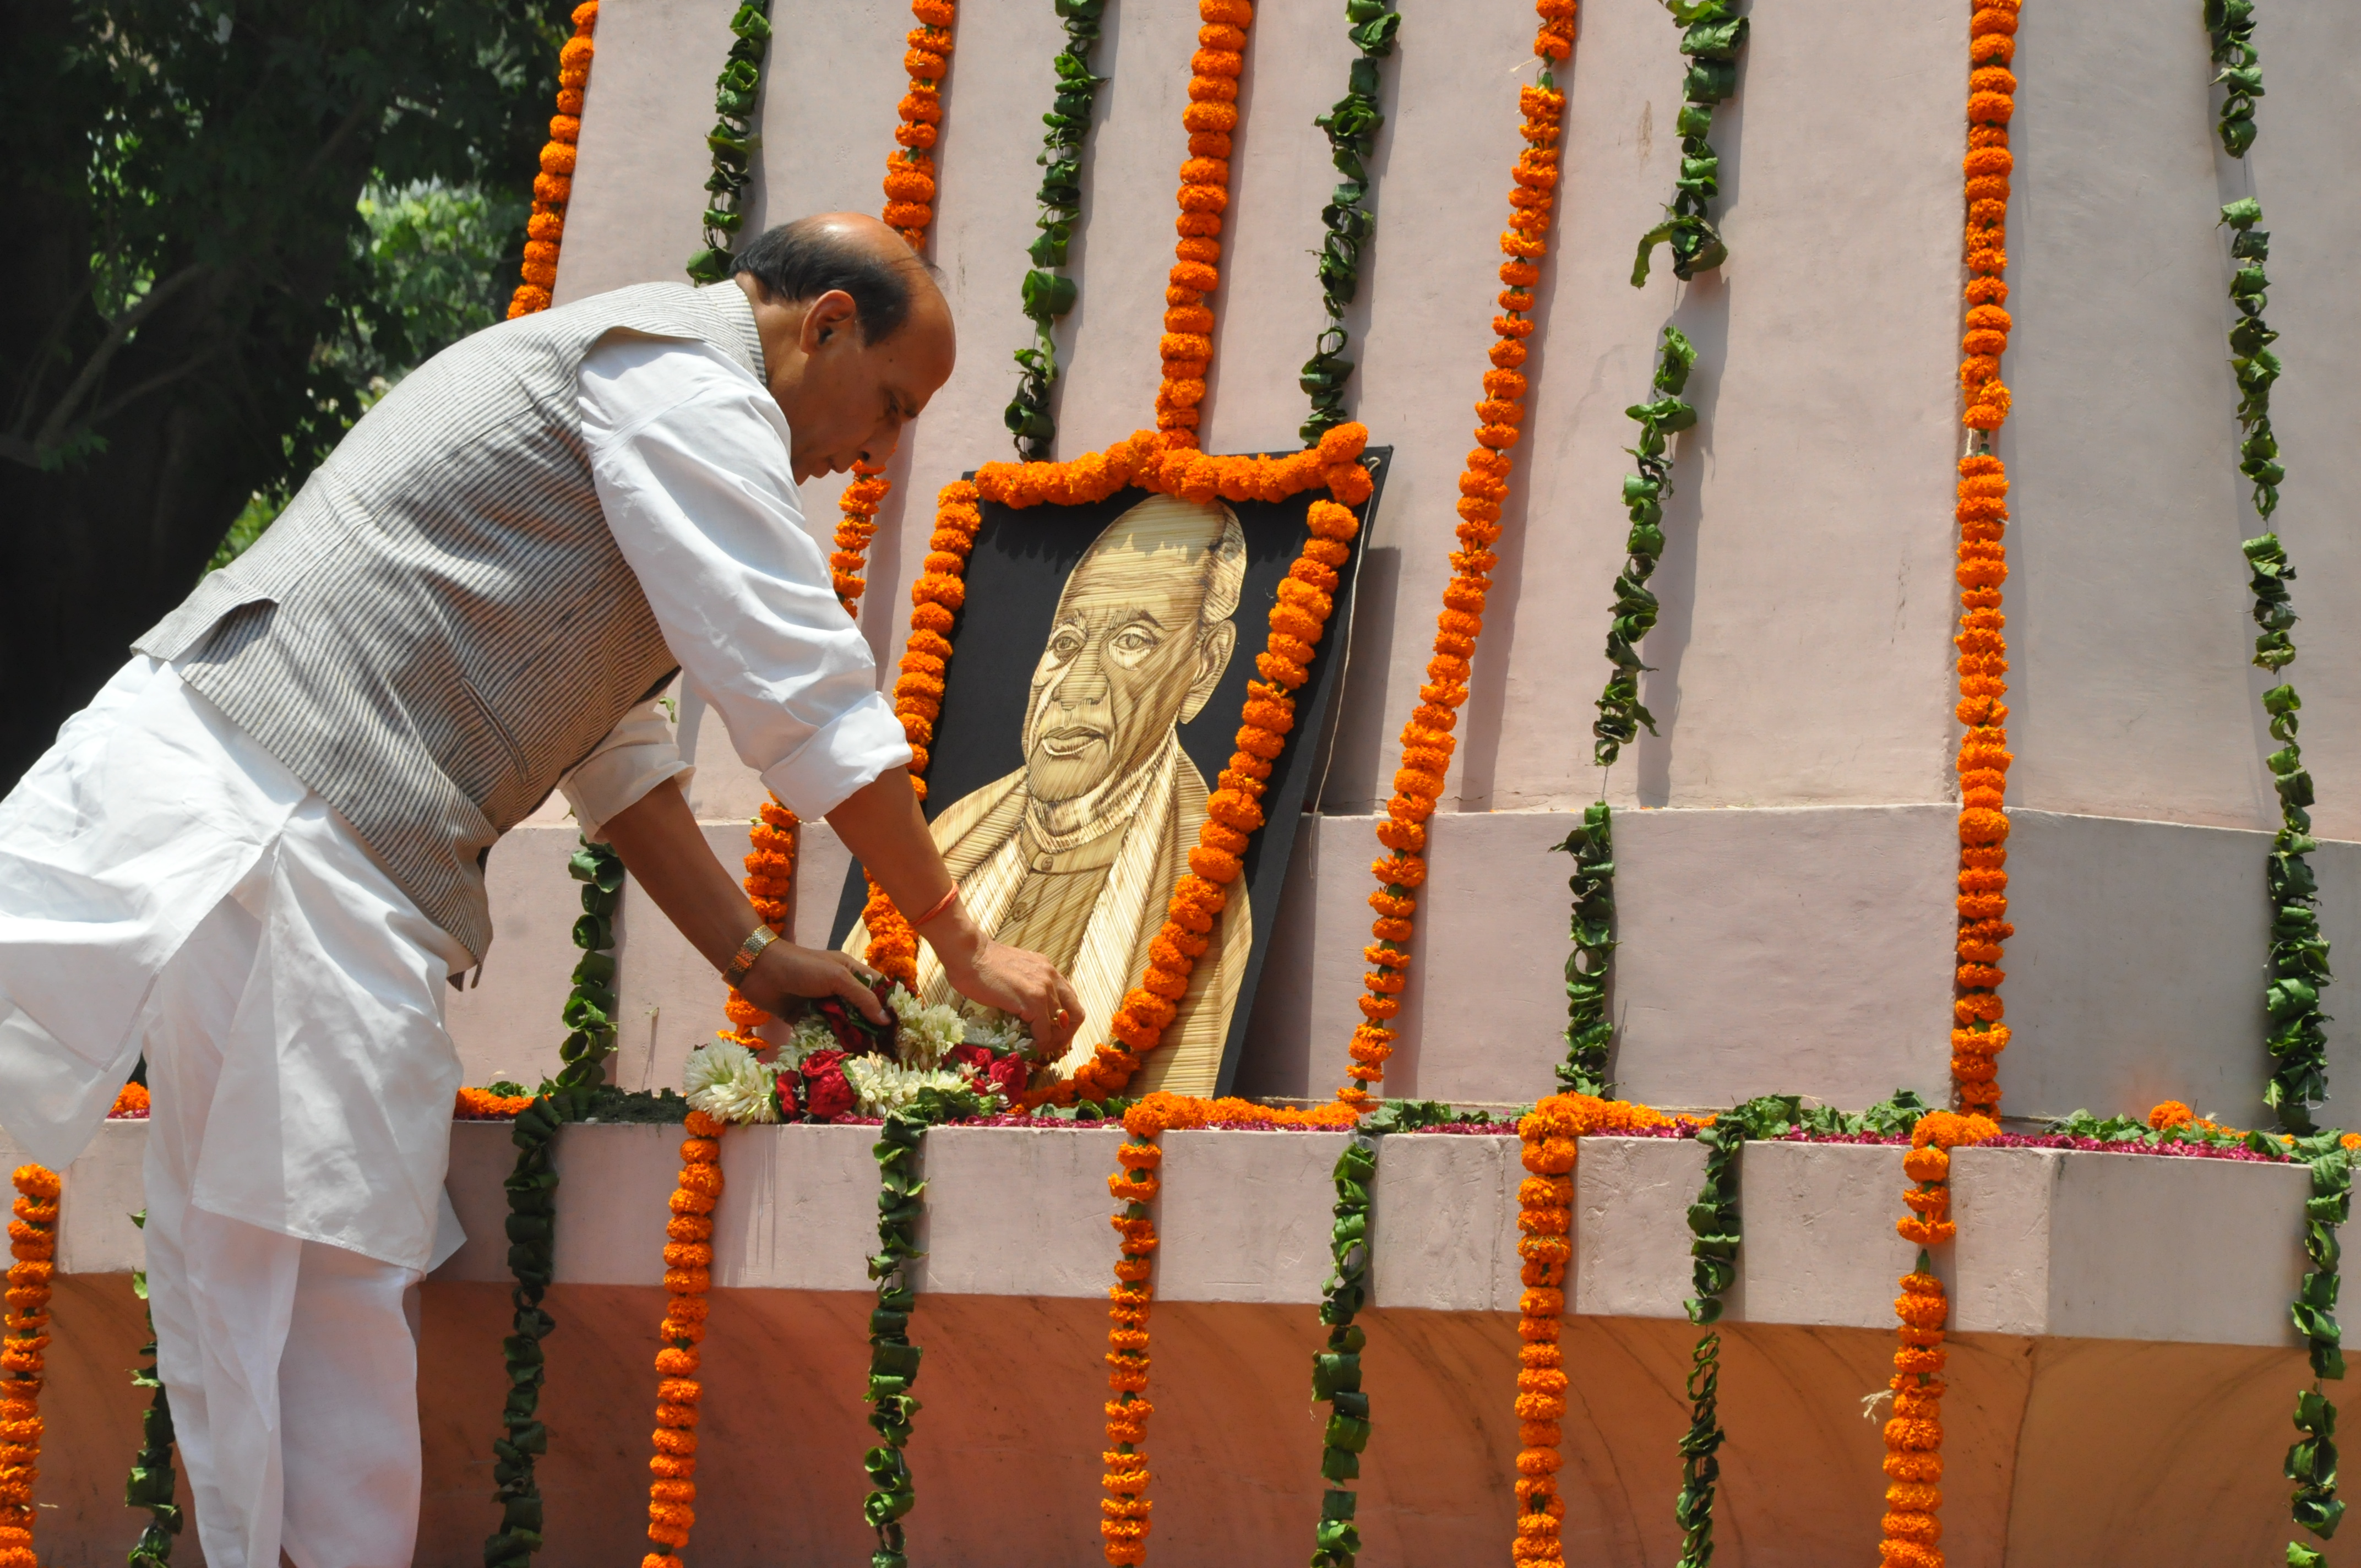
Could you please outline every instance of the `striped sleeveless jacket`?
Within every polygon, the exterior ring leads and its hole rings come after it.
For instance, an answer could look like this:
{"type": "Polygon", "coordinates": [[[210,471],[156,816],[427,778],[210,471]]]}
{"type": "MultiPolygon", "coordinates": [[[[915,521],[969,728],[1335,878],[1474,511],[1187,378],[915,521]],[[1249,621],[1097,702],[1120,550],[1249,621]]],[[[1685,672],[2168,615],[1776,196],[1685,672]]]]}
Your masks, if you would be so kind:
{"type": "Polygon", "coordinates": [[[600,338],[617,331],[708,343],[763,378],[763,355],[751,307],[734,280],[706,288],[664,283],[627,288],[496,325],[451,346],[406,377],[357,424],[260,541],[134,644],[141,652],[178,664],[182,677],[335,808],[421,910],[481,960],[492,935],[482,868],[492,844],[545,798],[558,779],[677,668],[640,586],[613,542],[597,497],[578,413],[578,367],[600,338]]]}

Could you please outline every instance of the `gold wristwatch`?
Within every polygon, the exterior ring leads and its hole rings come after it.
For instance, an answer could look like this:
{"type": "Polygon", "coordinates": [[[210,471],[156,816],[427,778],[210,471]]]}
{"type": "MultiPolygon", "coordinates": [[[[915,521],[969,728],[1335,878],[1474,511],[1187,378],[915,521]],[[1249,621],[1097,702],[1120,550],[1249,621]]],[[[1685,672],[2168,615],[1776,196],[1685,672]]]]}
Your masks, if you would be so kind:
{"type": "Polygon", "coordinates": [[[745,938],[722,971],[725,983],[734,990],[740,985],[765,948],[779,938],[779,934],[767,924],[761,924],[745,938]]]}

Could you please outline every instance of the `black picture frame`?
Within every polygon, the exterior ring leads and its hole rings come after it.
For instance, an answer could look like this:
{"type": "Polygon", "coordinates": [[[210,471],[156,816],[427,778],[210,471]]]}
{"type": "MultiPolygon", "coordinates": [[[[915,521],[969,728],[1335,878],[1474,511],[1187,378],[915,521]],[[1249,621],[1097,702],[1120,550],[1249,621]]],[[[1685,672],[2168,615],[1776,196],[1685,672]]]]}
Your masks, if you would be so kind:
{"type": "MultiPolygon", "coordinates": [[[[1128,488],[1099,503],[1066,506],[1043,503],[1019,510],[987,500],[966,574],[966,596],[950,636],[953,645],[928,769],[927,817],[1024,765],[1020,732],[1032,678],[1068,576],[1109,523],[1148,494],[1128,488]]],[[[1236,1079],[1260,973],[1273,933],[1301,813],[1322,762],[1323,741],[1341,677],[1357,575],[1370,521],[1378,512],[1392,448],[1371,446],[1361,456],[1373,479],[1370,498],[1354,509],[1362,524],[1341,567],[1334,608],[1304,686],[1296,693],[1295,725],[1269,778],[1262,806],[1267,819],[1244,855],[1243,879],[1255,914],[1251,946],[1224,1045],[1215,1092],[1226,1095],[1236,1079]]],[[[1262,652],[1279,586],[1307,538],[1309,508],[1327,493],[1319,487],[1281,502],[1229,502],[1244,533],[1248,559],[1237,613],[1238,644],[1217,687],[1196,717],[1177,728],[1181,749],[1211,785],[1232,754],[1256,655],[1262,652]]],[[[867,902],[866,877],[857,859],[848,870],[831,927],[830,945],[842,944],[867,902]]],[[[1104,1039],[1108,1019],[1092,1018],[1085,1029],[1104,1039]]]]}

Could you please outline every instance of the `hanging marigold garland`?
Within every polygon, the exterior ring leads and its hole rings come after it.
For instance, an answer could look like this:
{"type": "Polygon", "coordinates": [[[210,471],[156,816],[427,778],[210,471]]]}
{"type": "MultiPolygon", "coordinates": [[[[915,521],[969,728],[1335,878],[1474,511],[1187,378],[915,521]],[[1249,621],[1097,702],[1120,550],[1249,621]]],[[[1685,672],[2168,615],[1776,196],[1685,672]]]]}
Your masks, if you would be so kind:
{"type": "Polygon", "coordinates": [[[1576,0],[1535,0],[1543,22],[1533,44],[1543,66],[1538,82],[1520,91],[1524,148],[1514,167],[1510,227],[1500,235],[1502,291],[1482,400],[1474,405],[1481,422],[1460,479],[1458,540],[1420,702],[1400,733],[1401,757],[1378,839],[1389,851],[1370,867],[1380,887],[1368,899],[1377,913],[1360,1008],[1366,1019],[1350,1040],[1348,1081],[1336,1091],[1340,1102],[1369,1104],[1392,1050],[1400,994],[1406,987],[1418,889],[1424,882],[1427,825],[1439,802],[1455,744],[1453,730],[1464,704],[1498,541],[1523,404],[1528,342],[1540,324],[1531,315],[1554,210],[1565,95],[1554,87],[1550,67],[1571,57],[1576,0]]]}
{"type": "Polygon", "coordinates": [[[1921,1247],[1915,1270],[1900,1281],[1903,1294],[1894,1302],[1899,1326],[1892,1380],[1893,1410],[1882,1431],[1887,1453],[1882,1466],[1889,1478],[1880,1548],[1882,1568],[1942,1568],[1939,1523],[1942,1429],[1940,1420],[1948,1301],[1926,1249],[1952,1240],[1957,1228],[1948,1216],[1950,1149],[1982,1143],[1998,1135],[1999,1125],[1984,1115],[1938,1111],[1927,1113],[1915,1125],[1904,1169],[1914,1184],[1904,1198],[1912,1213],[1896,1222],[1899,1234],[1921,1247]]]}
{"type": "MultiPolygon", "coordinates": [[[[934,722],[939,716],[957,612],[964,602],[964,570],[981,523],[976,486],[962,479],[945,486],[939,493],[936,524],[920,576],[912,586],[910,628],[895,687],[895,708],[912,751],[909,773],[916,797],[923,803],[934,722]]],[[[917,989],[917,935],[873,876],[862,916],[868,941],[865,959],[872,967],[906,987],[917,989]]]]}
{"type": "Polygon", "coordinates": [[[658,1331],[663,1345],[654,1361],[660,1378],[652,1457],[648,1537],[656,1548],[643,1556],[642,1568],[677,1568],[676,1554],[687,1546],[695,1521],[697,1405],[701,1395],[699,1351],[708,1310],[714,1212],[724,1185],[719,1161],[719,1141],[725,1125],[698,1112],[690,1112],[681,1152],[683,1163],[670,1203],[664,1282],[668,1296],[666,1315],[658,1331]]]}
{"type": "Polygon", "coordinates": [[[2007,576],[2004,543],[2007,483],[2004,467],[1989,445],[2009,412],[2011,398],[1997,374],[2012,323],[2005,310],[2005,223],[2013,159],[2008,144],[2016,79],[2007,67],[2014,57],[2019,0],[1972,0],[1968,152],[1965,158],[1967,303],[1960,378],[1967,405],[1962,422],[1973,433],[1971,450],[1958,465],[1960,620],[1957,718],[1967,728],[1956,758],[1960,788],[1956,989],[1951,1068],[1959,1104],[1971,1111],[1995,1115],[2000,1101],[1995,1058],[2009,1041],[2001,996],[2003,944],[2015,931],[2005,917],[2007,818],[2003,810],[2008,766],[2005,620],[2001,587],[2007,576]]]}
{"type": "Polygon", "coordinates": [[[1213,313],[1207,301],[1218,287],[1222,215],[1226,208],[1233,137],[1241,118],[1235,104],[1253,7],[1246,0],[1200,0],[1199,49],[1193,54],[1183,125],[1189,132],[1188,157],[1180,166],[1176,263],[1170,272],[1163,334],[1159,341],[1163,376],[1156,397],[1157,424],[1173,444],[1196,448],[1213,345],[1213,313]]]}
{"type": "Polygon", "coordinates": [[[1644,1106],[1575,1093],[1548,1096],[1519,1122],[1521,1163],[1529,1174],[1518,1189],[1521,1275],[1519,1378],[1514,1408],[1520,1425],[1515,1489],[1519,1516],[1511,1556],[1520,1568],[1564,1568],[1559,1526],[1565,1509],[1554,1478],[1562,1463],[1559,1451],[1567,1386],[1560,1343],[1569,1262],[1575,1168],[1581,1136],[1666,1124],[1668,1119],[1644,1106]]]}
{"type": "MultiPolygon", "coordinates": [[[[938,186],[932,151],[940,138],[944,113],[941,89],[953,43],[956,6],[952,0],[912,0],[911,10],[920,26],[906,35],[904,61],[909,87],[897,107],[896,151],[888,156],[882,221],[899,230],[913,250],[924,255],[938,186]]],[[[863,591],[866,552],[875,532],[875,516],[892,488],[883,467],[856,458],[851,471],[854,477],[840,495],[840,519],[830,559],[836,590],[848,613],[856,616],[863,591]]]]}
{"type": "Polygon", "coordinates": [[[561,49],[555,113],[549,125],[550,138],[541,151],[521,272],[522,281],[514,291],[507,314],[511,319],[550,308],[564,231],[564,218],[575,170],[587,86],[595,47],[593,38],[598,8],[598,0],[586,0],[570,14],[576,32],[561,49]]]}
{"type": "Polygon", "coordinates": [[[38,1568],[32,1547],[35,1515],[33,1500],[43,1428],[38,1403],[43,1386],[44,1353],[49,1342],[49,1311],[61,1185],[57,1173],[29,1163],[12,1172],[16,1196],[9,1230],[12,1260],[5,1295],[5,1335],[0,1335],[0,1568],[38,1568]]]}

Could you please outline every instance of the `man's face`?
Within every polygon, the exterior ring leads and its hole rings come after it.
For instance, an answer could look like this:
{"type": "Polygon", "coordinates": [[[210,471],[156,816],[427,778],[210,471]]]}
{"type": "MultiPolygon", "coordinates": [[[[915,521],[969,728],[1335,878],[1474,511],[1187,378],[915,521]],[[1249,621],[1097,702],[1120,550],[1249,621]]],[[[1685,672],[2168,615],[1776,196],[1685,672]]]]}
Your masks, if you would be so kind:
{"type": "Polygon", "coordinates": [[[1028,787],[1037,800],[1055,802],[1075,799],[1144,762],[1219,677],[1235,640],[1235,622],[1200,623],[1205,591],[1206,552],[1221,536],[1218,519],[1212,528],[1192,527],[1187,538],[1116,531],[1098,543],[1071,577],[1032,683],[1024,734],[1028,787]]]}

